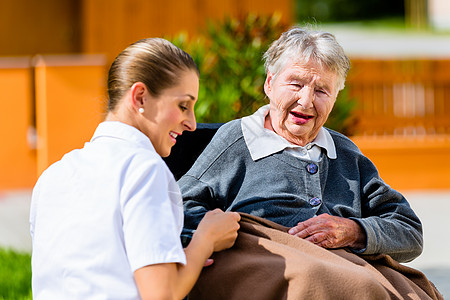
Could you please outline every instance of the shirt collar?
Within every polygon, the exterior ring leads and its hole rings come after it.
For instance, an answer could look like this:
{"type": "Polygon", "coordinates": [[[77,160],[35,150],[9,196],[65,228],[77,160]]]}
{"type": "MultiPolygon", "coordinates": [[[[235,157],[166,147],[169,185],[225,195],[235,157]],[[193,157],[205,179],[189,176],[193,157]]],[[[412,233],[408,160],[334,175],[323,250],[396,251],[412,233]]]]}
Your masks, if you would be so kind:
{"type": "MultiPolygon", "coordinates": [[[[265,105],[259,109],[252,115],[242,118],[241,126],[246,144],[254,161],[283,150],[289,147],[301,147],[290,143],[284,138],[271,130],[264,128],[264,120],[269,111],[269,105],[265,105]]],[[[337,157],[335,145],[330,133],[325,128],[321,127],[317,136],[310,144],[312,146],[317,146],[326,150],[327,156],[331,159],[336,159],[337,157]]]]}
{"type": "Polygon", "coordinates": [[[106,137],[114,138],[124,140],[138,145],[141,147],[154,150],[154,148],[150,140],[146,135],[136,128],[121,122],[115,121],[106,121],[99,124],[91,140],[91,142],[99,138],[106,137]]]}

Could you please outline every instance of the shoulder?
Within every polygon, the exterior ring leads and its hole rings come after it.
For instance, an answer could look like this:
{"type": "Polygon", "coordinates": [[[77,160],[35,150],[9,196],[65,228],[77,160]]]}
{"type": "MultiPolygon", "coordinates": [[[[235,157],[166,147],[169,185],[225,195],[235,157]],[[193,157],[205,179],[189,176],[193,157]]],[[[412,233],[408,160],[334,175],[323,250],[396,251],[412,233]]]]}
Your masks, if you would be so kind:
{"type": "Polygon", "coordinates": [[[347,170],[346,172],[353,172],[350,170],[358,170],[361,176],[365,173],[368,177],[368,180],[373,177],[378,177],[378,172],[376,167],[370,159],[362,153],[358,146],[349,138],[342,134],[332,130],[327,129],[331,135],[335,144],[337,156],[337,160],[332,160],[334,165],[342,172],[344,172],[343,170],[347,170]],[[350,168],[350,166],[354,165],[354,168],[350,168]]]}
{"type": "Polygon", "coordinates": [[[233,120],[223,125],[219,128],[214,136],[211,141],[206,148],[205,151],[215,151],[221,153],[240,140],[243,140],[243,136],[241,126],[241,119],[236,119],[238,120],[233,120]]]}
{"type": "Polygon", "coordinates": [[[357,164],[360,168],[364,166],[369,168],[371,171],[375,168],[373,164],[368,157],[363,154],[359,148],[351,139],[344,135],[338,132],[334,131],[330,129],[326,129],[330,133],[335,144],[336,151],[337,157],[336,163],[341,164],[357,164]]]}
{"type": "Polygon", "coordinates": [[[232,135],[238,138],[243,135],[242,134],[241,123],[242,119],[236,119],[226,123],[219,128],[215,136],[230,137],[232,137],[229,135],[232,135]]]}
{"type": "Polygon", "coordinates": [[[331,129],[325,128],[330,134],[335,144],[336,150],[338,152],[343,152],[341,151],[348,152],[352,152],[360,154],[362,154],[359,148],[358,147],[351,139],[344,135],[331,129]]]}
{"type": "Polygon", "coordinates": [[[189,176],[199,177],[214,165],[221,165],[223,168],[222,163],[231,164],[243,157],[243,153],[246,151],[246,147],[241,128],[241,120],[237,119],[224,124],[218,130],[211,141],[197,159],[192,167],[188,172],[189,176]]]}
{"type": "Polygon", "coordinates": [[[166,164],[160,156],[156,152],[146,149],[140,148],[135,151],[131,153],[121,162],[124,173],[125,172],[129,175],[141,177],[147,177],[162,176],[166,178],[171,176],[172,174],[166,164]]]}

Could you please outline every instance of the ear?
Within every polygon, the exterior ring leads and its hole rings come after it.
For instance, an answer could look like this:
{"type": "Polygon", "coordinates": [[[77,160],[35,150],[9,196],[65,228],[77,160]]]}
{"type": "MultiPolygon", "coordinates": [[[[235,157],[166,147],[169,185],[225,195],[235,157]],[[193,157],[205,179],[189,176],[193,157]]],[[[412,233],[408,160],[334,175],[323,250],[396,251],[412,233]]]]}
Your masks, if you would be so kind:
{"type": "Polygon", "coordinates": [[[147,91],[147,88],[144,83],[140,82],[135,82],[130,89],[131,101],[132,106],[137,110],[142,107],[144,106],[146,100],[145,96],[147,91]]]}
{"type": "Polygon", "coordinates": [[[266,95],[266,96],[270,98],[270,95],[272,91],[272,86],[273,74],[269,71],[268,71],[264,85],[264,91],[266,95]]]}

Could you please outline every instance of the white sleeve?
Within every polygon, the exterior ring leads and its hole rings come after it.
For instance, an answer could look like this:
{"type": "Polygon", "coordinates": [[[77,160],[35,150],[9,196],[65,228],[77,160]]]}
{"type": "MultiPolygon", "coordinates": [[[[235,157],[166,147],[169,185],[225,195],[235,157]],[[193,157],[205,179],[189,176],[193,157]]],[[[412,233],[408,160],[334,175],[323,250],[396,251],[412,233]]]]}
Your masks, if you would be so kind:
{"type": "Polygon", "coordinates": [[[30,207],[29,221],[30,229],[30,233],[32,241],[34,240],[34,236],[36,217],[36,206],[38,201],[39,195],[39,188],[40,178],[39,178],[33,189],[32,193],[32,197],[30,207]]]}
{"type": "Polygon", "coordinates": [[[139,165],[133,164],[126,173],[121,194],[124,240],[128,258],[133,272],[142,267],[153,264],[164,263],[179,263],[186,264],[186,257],[180,239],[183,211],[181,196],[176,182],[174,191],[173,178],[169,172],[163,161],[154,160],[140,161],[139,165]]]}

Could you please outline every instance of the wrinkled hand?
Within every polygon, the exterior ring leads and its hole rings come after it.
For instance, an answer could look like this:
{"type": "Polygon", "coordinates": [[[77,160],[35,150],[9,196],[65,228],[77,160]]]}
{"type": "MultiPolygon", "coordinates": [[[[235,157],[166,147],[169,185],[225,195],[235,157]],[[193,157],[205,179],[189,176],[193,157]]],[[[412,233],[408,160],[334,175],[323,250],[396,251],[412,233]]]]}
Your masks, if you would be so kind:
{"type": "Polygon", "coordinates": [[[229,248],[233,246],[238,234],[237,232],[240,227],[238,222],[240,221],[240,215],[235,212],[224,212],[219,209],[215,209],[215,210],[207,212],[199,224],[195,233],[195,235],[203,235],[206,241],[212,243],[212,247],[214,252],[220,251],[229,248]]]}
{"type": "Polygon", "coordinates": [[[366,236],[363,229],[361,227],[357,222],[350,219],[334,216],[327,214],[323,214],[298,223],[297,226],[291,228],[288,233],[311,242],[321,247],[329,249],[348,247],[356,249],[363,249],[366,245],[366,236]]]}

